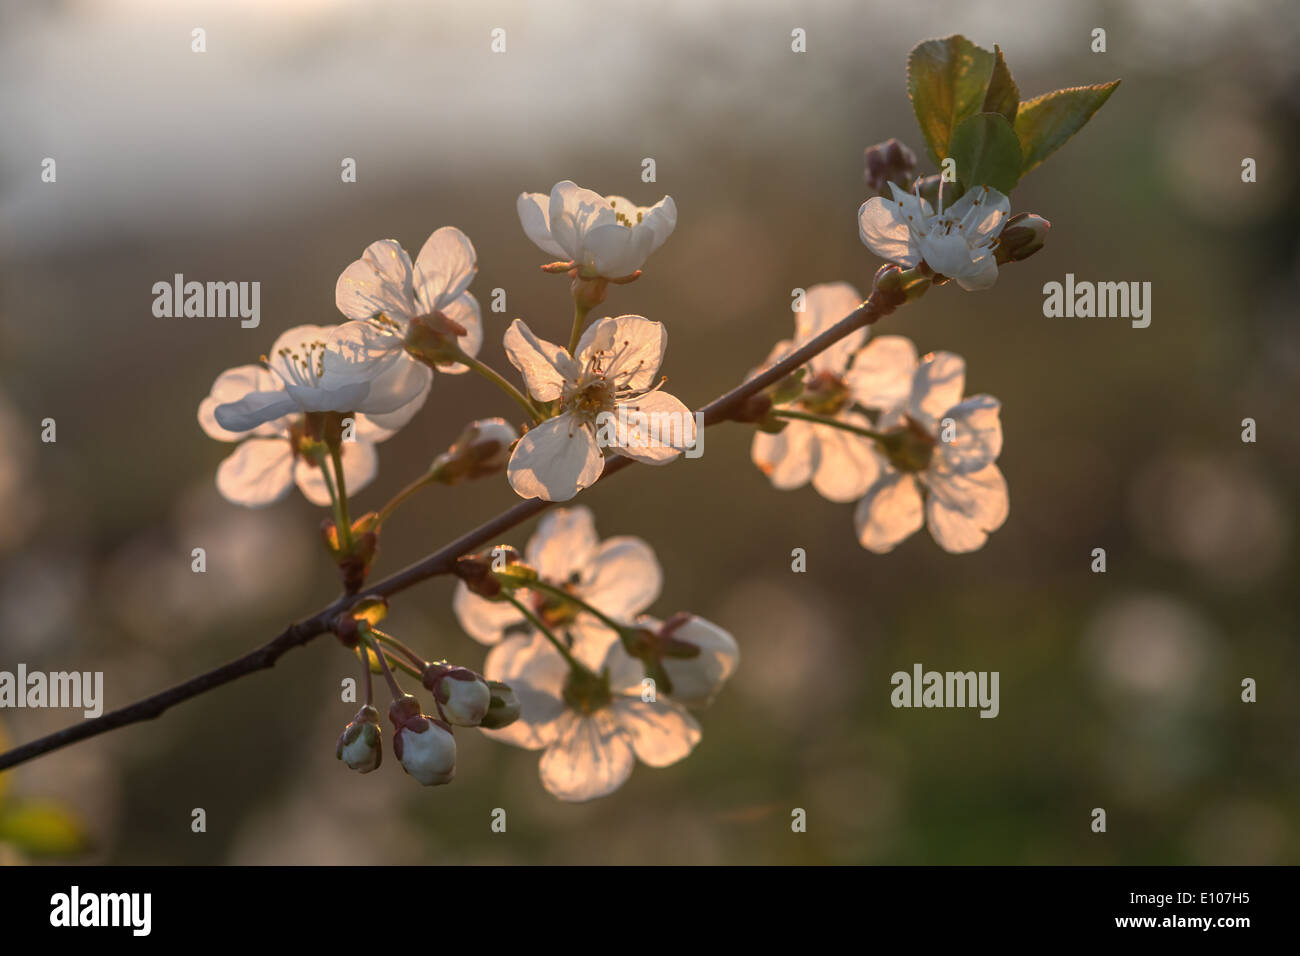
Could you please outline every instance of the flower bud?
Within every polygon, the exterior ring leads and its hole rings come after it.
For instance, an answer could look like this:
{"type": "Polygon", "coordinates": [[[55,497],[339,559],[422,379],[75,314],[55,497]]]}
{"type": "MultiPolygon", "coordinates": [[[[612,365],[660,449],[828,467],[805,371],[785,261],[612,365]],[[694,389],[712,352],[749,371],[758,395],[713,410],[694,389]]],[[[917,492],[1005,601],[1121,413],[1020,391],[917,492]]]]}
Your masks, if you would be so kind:
{"type": "Polygon", "coordinates": [[[479,726],[488,712],[491,701],[491,692],[486,682],[477,674],[469,669],[435,661],[427,666],[422,675],[422,684],[433,693],[439,713],[453,725],[469,727],[479,726]]]}
{"type": "Polygon", "coordinates": [[[421,713],[418,701],[411,695],[404,695],[394,701],[390,708],[390,718],[395,728],[393,744],[395,755],[407,773],[426,787],[448,783],[455,777],[456,745],[450,726],[443,721],[421,713]]]}
{"type": "Polygon", "coordinates": [[[365,705],[344,730],[337,743],[336,757],[341,760],[351,769],[364,773],[371,772],[380,766],[382,759],[382,734],[379,722],[379,714],[371,705],[365,705]]]}
{"type": "Polygon", "coordinates": [[[732,635],[711,622],[683,611],[662,624],[650,617],[640,618],[638,629],[624,642],[629,654],[642,660],[648,672],[674,700],[692,707],[708,706],[739,663],[739,648],[732,635]]]}
{"type": "Polygon", "coordinates": [[[910,189],[918,158],[909,148],[894,137],[884,143],[867,148],[864,155],[865,177],[867,184],[876,192],[884,194],[887,190],[887,183],[892,182],[905,190],[910,189]]]}
{"type": "Polygon", "coordinates": [[[520,716],[521,706],[513,690],[507,684],[497,681],[489,681],[488,684],[491,694],[489,709],[479,725],[483,729],[493,730],[500,729],[513,723],[520,716]]]}
{"type": "Polygon", "coordinates": [[[998,264],[1025,260],[1043,248],[1050,226],[1050,222],[1034,214],[1019,213],[1008,220],[999,236],[999,243],[995,251],[996,260],[998,264]]]}
{"type": "Polygon", "coordinates": [[[487,476],[504,470],[509,460],[511,446],[520,436],[502,417],[477,420],[467,426],[449,449],[434,460],[431,470],[440,482],[450,485],[464,480],[487,476]]]}
{"type": "Polygon", "coordinates": [[[868,304],[891,310],[906,302],[913,301],[925,293],[932,283],[932,272],[927,273],[926,263],[921,262],[918,266],[904,271],[891,262],[880,267],[874,276],[872,294],[868,304]]]}

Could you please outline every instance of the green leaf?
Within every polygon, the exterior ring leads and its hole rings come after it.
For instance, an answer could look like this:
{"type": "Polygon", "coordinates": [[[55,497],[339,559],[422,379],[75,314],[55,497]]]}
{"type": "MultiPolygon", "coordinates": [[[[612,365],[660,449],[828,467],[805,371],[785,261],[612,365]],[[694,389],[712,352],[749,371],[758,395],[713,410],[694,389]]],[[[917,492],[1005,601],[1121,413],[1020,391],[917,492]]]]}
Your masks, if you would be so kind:
{"type": "Polygon", "coordinates": [[[1019,91],[1006,64],[1001,48],[995,45],[995,60],[981,112],[994,112],[1002,115],[1010,122],[1014,124],[1019,105],[1019,91]]]}
{"type": "Polygon", "coordinates": [[[977,186],[987,186],[1008,195],[1018,182],[1022,161],[1020,143],[1013,127],[1001,113],[985,112],[968,117],[958,125],[952,137],[951,154],[956,163],[957,178],[964,191],[977,186]]]}
{"type": "Polygon", "coordinates": [[[907,69],[908,90],[918,122],[932,159],[937,165],[949,152],[949,145],[956,126],[965,118],[981,111],[995,60],[994,54],[974,44],[959,34],[918,44],[909,54],[907,69]]]}
{"type": "Polygon", "coordinates": [[[0,841],[13,843],[25,852],[35,855],[70,855],[83,851],[89,843],[83,826],[69,811],[52,803],[28,802],[14,807],[0,815],[0,841]]]}
{"type": "Polygon", "coordinates": [[[1108,98],[1120,83],[1118,79],[1105,84],[1057,90],[1035,98],[1022,104],[1015,121],[1015,130],[1020,140],[1023,157],[1021,175],[1033,169],[1081,129],[1108,98]]]}

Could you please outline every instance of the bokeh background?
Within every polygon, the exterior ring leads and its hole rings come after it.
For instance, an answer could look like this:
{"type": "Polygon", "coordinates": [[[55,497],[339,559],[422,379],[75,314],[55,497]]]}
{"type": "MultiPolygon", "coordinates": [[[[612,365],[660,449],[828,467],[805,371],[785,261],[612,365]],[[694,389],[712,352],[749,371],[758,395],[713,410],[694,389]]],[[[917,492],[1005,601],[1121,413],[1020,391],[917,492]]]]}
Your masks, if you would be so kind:
{"type": "MultiPolygon", "coordinates": [[[[288,655],[276,668],[190,702],[157,720],[83,743],[9,774],[9,799],[49,800],[77,814],[90,844],[72,859],[116,863],[1293,863],[1300,861],[1297,501],[1297,134],[1300,7],[1278,2],[691,3],[365,3],[342,0],[62,2],[2,5],[0,11],[0,668],[103,670],[111,708],[238,655],[334,597],[337,582],[315,536],[321,514],[298,496],[257,513],[226,504],[213,488],[214,469],[229,449],[201,433],[194,412],[220,370],[255,359],[290,324],[336,321],[334,280],[371,240],[393,236],[413,251],[441,224],[464,228],[479,250],[479,300],[506,288],[509,312],[486,315],[485,360],[504,365],[499,336],[513,316],[560,340],[569,321],[565,280],[545,275],[514,214],[515,197],[567,178],[644,203],[674,195],[680,224],[638,283],[612,292],[605,313],[637,312],[668,323],[671,390],[695,407],[734,384],[791,330],[790,289],[843,278],[866,290],[878,263],[856,238],[863,147],[895,135],[922,152],[903,76],[914,43],[953,31],[1004,49],[1023,96],[1122,76],[1122,86],[1084,132],[1020,185],[1012,204],[1053,221],[1049,246],[980,295],[938,289],[877,327],[967,357],[969,389],[1002,399],[1011,518],[976,555],[948,556],[922,532],[883,558],[856,545],[851,507],[772,489],[750,462],[746,427],[711,428],[703,458],[657,470],[637,468],[584,496],[602,535],[637,534],[652,542],[666,571],[659,616],[688,608],[730,628],[743,646],[741,669],[710,711],[695,755],[666,771],[639,767],[616,795],[584,806],[555,803],[537,781],[537,756],[462,733],[455,785],[426,791],[388,761],[378,774],[353,775],[334,759],[334,738],[356,708],[337,699],[354,660],[327,638],[288,655]],[[938,670],[1000,670],[1002,714],[891,709],[889,675],[916,662],[938,670]],[[263,323],[153,317],[151,285],[178,272],[191,279],[261,281],[263,323]],[[1082,279],[1151,281],[1153,322],[1043,318],[1041,286],[1070,272],[1082,279]],[[190,548],[207,548],[208,573],[190,572],[190,548]],[[1259,703],[1240,702],[1242,678],[1258,680],[1259,703]],[[1108,833],[1090,832],[1091,808],[1108,810],[1108,833]],[[489,52],[491,28],[507,29],[507,53],[489,52]],[[342,158],[357,159],[358,183],[340,183],[342,158]],[[656,159],[658,183],[640,183],[641,158],[656,159]],[[1258,160],[1259,182],[1240,182],[1244,156],[1258,160]],[[1108,573],[1089,572],[1094,547],[1107,549],[1108,573]],[[790,572],[793,547],[807,549],[808,573],[790,572]],[[57,419],[57,444],[39,442],[44,417],[57,419]],[[807,30],[808,53],[790,52],[792,28],[807,30]],[[791,809],[807,810],[808,833],[791,833],[791,809]],[[190,52],[193,27],[207,29],[207,53],[190,52]],[[1257,420],[1258,443],[1240,441],[1242,418],[1257,420]],[[193,807],[207,810],[207,833],[190,832],[193,807]],[[57,159],[57,184],[38,177],[45,156],[57,159]],[[495,807],[507,809],[508,833],[490,832],[495,807]],[[1107,29],[1107,53],[1089,51],[1096,26],[1107,29]]],[[[380,449],[381,473],[354,506],[376,509],[475,417],[513,410],[480,379],[442,377],[414,423],[380,449]]],[[[426,493],[386,532],[377,575],[396,569],[513,502],[504,478],[426,493]]],[[[452,582],[437,579],[395,602],[392,630],[427,653],[479,666],[484,651],[460,631],[450,608],[452,582]]],[[[76,718],[67,711],[0,712],[8,736],[25,741],[76,718]]]]}

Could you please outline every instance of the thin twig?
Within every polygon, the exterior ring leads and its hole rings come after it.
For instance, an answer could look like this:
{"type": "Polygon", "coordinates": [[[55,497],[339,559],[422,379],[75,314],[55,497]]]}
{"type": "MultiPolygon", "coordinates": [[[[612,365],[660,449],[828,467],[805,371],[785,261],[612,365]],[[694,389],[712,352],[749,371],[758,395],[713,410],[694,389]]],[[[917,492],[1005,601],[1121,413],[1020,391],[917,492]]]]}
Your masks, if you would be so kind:
{"type": "MultiPolygon", "coordinates": [[[[331,630],[335,616],[358,598],[345,594],[316,613],[286,628],[279,636],[247,654],[157,694],[19,746],[0,755],[0,771],[114,729],[155,718],[177,704],[252,673],[272,667],[283,654],[331,630]]],[[[892,312],[899,301],[876,293],[858,309],[769,368],[698,409],[706,426],[729,420],[741,411],[745,401],[781,379],[842,338],[892,312]]],[[[537,498],[520,502],[424,558],[362,590],[361,596],[391,596],[435,576],[452,573],[459,558],[497,541],[499,536],[550,507],[552,503],[537,498]]],[[[620,456],[607,461],[600,482],[634,464],[632,459],[620,456]]]]}

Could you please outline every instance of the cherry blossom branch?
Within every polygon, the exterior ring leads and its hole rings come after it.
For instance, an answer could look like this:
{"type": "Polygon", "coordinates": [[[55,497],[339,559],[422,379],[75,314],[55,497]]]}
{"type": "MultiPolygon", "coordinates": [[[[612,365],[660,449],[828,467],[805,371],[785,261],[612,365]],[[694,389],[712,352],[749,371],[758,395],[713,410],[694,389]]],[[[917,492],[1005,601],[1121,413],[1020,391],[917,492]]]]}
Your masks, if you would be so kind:
{"type": "MultiPolygon", "coordinates": [[[[111,730],[154,719],[177,704],[261,670],[269,669],[287,652],[331,631],[335,617],[358,598],[346,593],[311,616],[294,623],[269,642],[240,657],[161,692],[105,714],[68,727],[0,754],[0,771],[111,730]]],[[[917,288],[907,281],[910,275],[890,266],[879,271],[870,299],[843,319],[764,370],[697,410],[706,426],[729,420],[747,420],[749,401],[846,336],[888,314],[917,293],[902,291],[917,288]]],[[[553,502],[533,498],[520,502],[429,555],[362,590],[362,595],[388,597],[434,577],[453,573],[458,559],[499,540],[499,536],[547,509],[553,502]]],[[[607,462],[598,484],[635,463],[631,458],[617,457],[607,462]]]]}

